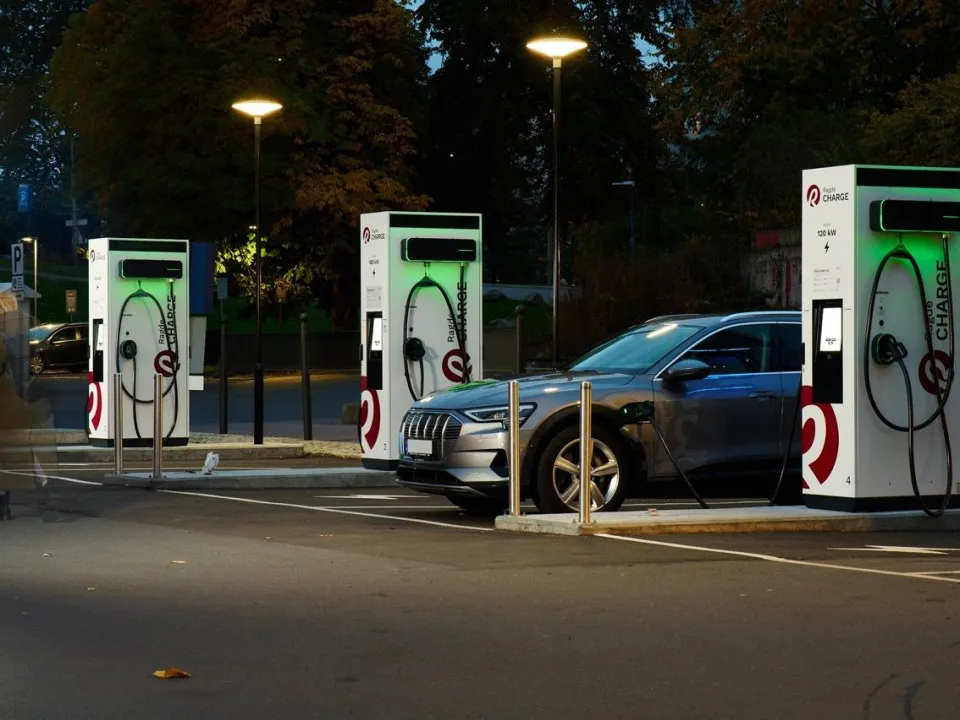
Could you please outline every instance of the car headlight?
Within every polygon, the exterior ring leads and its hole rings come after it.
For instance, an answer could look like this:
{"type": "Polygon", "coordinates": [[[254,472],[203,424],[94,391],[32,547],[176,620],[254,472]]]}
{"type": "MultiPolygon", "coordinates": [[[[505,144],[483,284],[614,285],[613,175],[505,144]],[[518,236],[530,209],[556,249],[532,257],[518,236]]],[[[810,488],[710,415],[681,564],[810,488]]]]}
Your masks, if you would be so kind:
{"type": "MultiPolygon", "coordinates": [[[[507,405],[473,409],[464,411],[465,415],[475,421],[480,423],[493,422],[500,422],[507,426],[509,419],[509,409],[507,405]]],[[[536,409],[536,403],[524,403],[519,406],[519,424],[521,427],[524,423],[536,409]]]]}

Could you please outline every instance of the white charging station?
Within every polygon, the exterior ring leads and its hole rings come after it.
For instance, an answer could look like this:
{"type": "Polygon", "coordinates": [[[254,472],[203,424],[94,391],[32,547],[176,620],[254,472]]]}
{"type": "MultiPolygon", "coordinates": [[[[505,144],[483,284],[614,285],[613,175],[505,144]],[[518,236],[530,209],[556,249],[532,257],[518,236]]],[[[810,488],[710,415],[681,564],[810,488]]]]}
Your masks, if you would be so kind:
{"type": "Polygon", "coordinates": [[[190,323],[190,243],[184,240],[114,238],[89,239],[89,313],[90,363],[88,411],[89,440],[91,445],[111,447],[119,434],[125,446],[151,446],[154,438],[154,377],[162,376],[163,427],[162,434],[164,445],[186,445],[189,439],[190,389],[202,389],[202,375],[191,378],[190,323]],[[114,427],[113,377],[117,371],[122,375],[123,428],[114,427]]]}
{"type": "Polygon", "coordinates": [[[960,169],[848,166],[804,170],[802,192],[802,315],[804,347],[801,400],[802,404],[803,492],[807,507],[848,511],[877,511],[918,509],[936,516],[955,503],[956,484],[950,435],[960,429],[960,400],[951,391],[954,375],[954,333],[959,324],[952,297],[960,259],[954,254],[960,241],[960,169]]]}
{"type": "Polygon", "coordinates": [[[391,212],[360,215],[361,297],[361,400],[359,430],[363,467],[390,471],[397,467],[400,451],[399,433],[402,419],[412,403],[431,392],[482,378],[482,223],[480,214],[391,212]]]}

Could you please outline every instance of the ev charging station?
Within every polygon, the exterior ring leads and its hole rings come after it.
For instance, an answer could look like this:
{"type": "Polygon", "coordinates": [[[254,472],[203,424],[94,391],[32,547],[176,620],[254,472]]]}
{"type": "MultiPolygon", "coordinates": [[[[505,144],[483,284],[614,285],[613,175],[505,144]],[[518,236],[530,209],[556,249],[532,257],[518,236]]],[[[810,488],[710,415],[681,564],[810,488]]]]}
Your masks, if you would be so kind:
{"type": "Polygon", "coordinates": [[[359,430],[363,467],[393,471],[399,462],[401,421],[412,403],[432,392],[482,378],[482,223],[480,214],[393,212],[361,214],[360,254],[361,264],[361,401],[359,430]]]}
{"type": "Polygon", "coordinates": [[[154,377],[162,377],[163,426],[161,432],[164,446],[186,445],[189,439],[190,390],[203,390],[203,361],[206,305],[212,305],[212,248],[208,245],[192,245],[186,240],[111,238],[89,239],[89,327],[90,349],[88,416],[89,444],[111,448],[119,435],[126,446],[152,446],[154,434],[154,377]],[[114,373],[121,373],[123,428],[114,427],[114,373]],[[210,297],[191,298],[191,286],[198,287],[197,278],[209,274],[210,297]]]}
{"type": "Polygon", "coordinates": [[[958,323],[953,296],[955,254],[960,244],[960,169],[847,165],[803,171],[802,242],[802,324],[804,355],[802,378],[803,491],[806,507],[847,511],[878,511],[920,509],[930,515],[940,515],[955,499],[951,433],[960,428],[960,400],[950,396],[955,375],[955,332],[958,323]]]}

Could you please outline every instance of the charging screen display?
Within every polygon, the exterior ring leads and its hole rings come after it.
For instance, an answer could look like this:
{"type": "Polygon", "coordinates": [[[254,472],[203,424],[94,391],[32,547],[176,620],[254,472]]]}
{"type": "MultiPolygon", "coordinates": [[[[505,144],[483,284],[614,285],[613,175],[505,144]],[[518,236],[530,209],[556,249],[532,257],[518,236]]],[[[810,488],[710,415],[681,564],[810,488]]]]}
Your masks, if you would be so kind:
{"type": "Polygon", "coordinates": [[[824,307],[822,311],[820,333],[820,352],[838,352],[841,350],[842,338],[842,308],[836,307],[824,307]]]}
{"type": "Polygon", "coordinates": [[[382,317],[371,318],[372,323],[370,333],[370,337],[369,348],[371,352],[382,352],[382,317]]]}

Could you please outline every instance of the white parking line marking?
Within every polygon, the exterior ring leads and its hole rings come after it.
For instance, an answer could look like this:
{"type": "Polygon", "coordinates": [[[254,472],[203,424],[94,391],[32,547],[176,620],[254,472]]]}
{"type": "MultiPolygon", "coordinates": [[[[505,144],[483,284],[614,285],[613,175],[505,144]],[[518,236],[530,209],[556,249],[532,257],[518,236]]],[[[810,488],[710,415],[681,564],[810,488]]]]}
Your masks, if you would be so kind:
{"type": "MultiPolygon", "coordinates": [[[[492,532],[494,528],[479,527],[413,518],[407,518],[388,515],[327,507],[278,502],[187,491],[161,489],[157,492],[170,494],[210,498],[252,504],[292,508],[320,512],[366,517],[449,528],[466,531],[492,532]]],[[[48,478],[86,485],[103,486],[103,483],[61,476],[46,475],[48,478]]],[[[11,474],[33,476],[33,472],[0,471],[11,474]]]]}
{"type": "Polygon", "coordinates": [[[791,559],[778,556],[741,551],[730,550],[652,540],[642,538],[622,536],[605,533],[598,533],[594,536],[608,539],[703,552],[730,555],[778,563],[837,570],[919,579],[933,580],[951,583],[960,583],[960,578],[949,578],[932,575],[865,568],[791,559]]]}
{"type": "Polygon", "coordinates": [[[879,552],[938,555],[946,555],[953,549],[945,548],[929,548],[898,546],[868,545],[867,546],[858,548],[827,548],[831,550],[844,551],[879,552]]]}
{"type": "Polygon", "coordinates": [[[420,499],[422,499],[422,496],[416,495],[393,495],[361,494],[353,494],[349,495],[314,495],[313,498],[328,499],[339,499],[378,500],[420,499]]]}
{"type": "MultiPolygon", "coordinates": [[[[100,482],[88,481],[79,479],[55,475],[46,474],[43,476],[48,479],[57,480],[86,485],[101,486],[104,484],[100,482]]],[[[0,470],[0,472],[7,474],[31,477],[37,477],[36,473],[31,471],[0,470]]]]}
{"type": "Polygon", "coordinates": [[[161,490],[157,492],[179,495],[201,497],[252,504],[300,509],[312,511],[374,518],[443,527],[467,531],[490,532],[495,528],[468,526],[414,518],[407,518],[381,514],[337,509],[337,508],[270,501],[189,491],[173,490],[161,490]]]}

